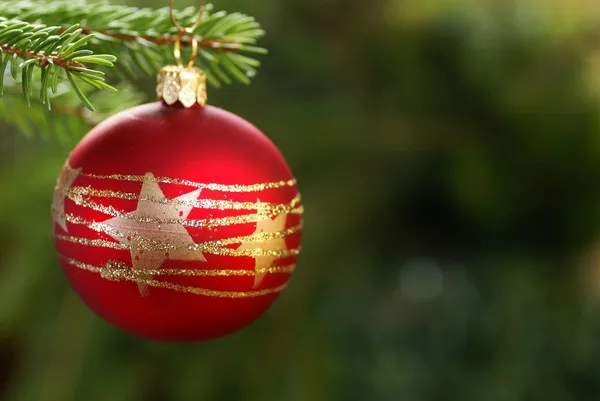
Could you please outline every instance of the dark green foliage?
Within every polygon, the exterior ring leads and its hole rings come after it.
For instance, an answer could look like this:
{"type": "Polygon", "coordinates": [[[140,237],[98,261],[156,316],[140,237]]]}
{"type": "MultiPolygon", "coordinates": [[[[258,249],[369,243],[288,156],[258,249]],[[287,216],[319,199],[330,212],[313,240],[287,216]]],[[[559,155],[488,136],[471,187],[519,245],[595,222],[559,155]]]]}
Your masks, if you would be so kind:
{"type": "MultiPolygon", "coordinates": [[[[82,134],[104,119],[113,114],[139,104],[143,102],[144,96],[129,85],[122,85],[118,87],[118,92],[108,97],[101,89],[95,88],[90,85],[76,85],[81,94],[77,94],[68,82],[57,82],[54,91],[46,91],[46,101],[54,103],[54,108],[50,110],[36,102],[29,104],[24,100],[19,85],[6,87],[5,95],[0,103],[0,121],[16,126],[21,133],[27,136],[35,135],[46,141],[57,140],[67,147],[73,146],[80,138],[82,134]],[[94,111],[90,110],[81,103],[82,97],[94,104],[94,111]]],[[[32,93],[38,93],[43,85],[44,80],[49,80],[42,69],[41,73],[34,71],[32,81],[32,93]]]]}

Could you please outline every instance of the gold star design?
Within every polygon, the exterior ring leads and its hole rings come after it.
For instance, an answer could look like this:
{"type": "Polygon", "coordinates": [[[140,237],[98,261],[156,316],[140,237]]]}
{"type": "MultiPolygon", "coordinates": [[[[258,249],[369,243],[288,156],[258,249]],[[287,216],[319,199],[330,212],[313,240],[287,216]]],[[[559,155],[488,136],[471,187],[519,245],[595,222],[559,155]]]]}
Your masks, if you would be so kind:
{"type": "MultiPolygon", "coordinates": [[[[257,222],[256,230],[253,235],[258,235],[268,233],[275,233],[285,230],[287,214],[284,213],[276,216],[274,219],[269,217],[257,222]]],[[[280,258],[270,255],[255,256],[255,279],[253,289],[260,285],[267,273],[263,270],[270,268],[275,260],[280,258]]],[[[284,237],[269,239],[260,242],[260,250],[267,251],[279,251],[286,250],[287,246],[284,237]]],[[[243,243],[239,249],[242,250],[257,250],[256,245],[251,243],[243,243]]],[[[262,214],[268,213],[268,211],[260,208],[257,213],[262,214]]]]}
{"type": "Polygon", "coordinates": [[[57,223],[63,231],[68,232],[64,207],[65,207],[65,190],[69,189],[81,172],[82,168],[76,169],[71,168],[67,161],[64,165],[62,170],[57,180],[53,197],[52,210],[53,229],[55,232],[57,223]]]}
{"type": "MultiPolygon", "coordinates": [[[[173,199],[167,199],[157,183],[152,180],[154,176],[148,172],[140,193],[137,209],[123,216],[115,217],[105,221],[104,224],[119,232],[119,235],[108,234],[121,243],[129,245],[133,268],[137,275],[138,271],[159,269],[165,260],[194,261],[206,261],[204,255],[200,252],[189,249],[186,245],[196,245],[186,228],[178,222],[158,224],[156,220],[186,220],[193,208],[192,204],[200,195],[201,189],[194,191],[173,199]],[[155,249],[157,244],[172,244],[176,249],[167,252],[163,249],[155,249]],[[150,221],[142,221],[146,218],[150,221]]],[[[139,281],[138,288],[141,296],[146,295],[147,287],[145,283],[139,281]]],[[[142,275],[137,276],[144,280],[153,279],[152,275],[142,275]]]]}

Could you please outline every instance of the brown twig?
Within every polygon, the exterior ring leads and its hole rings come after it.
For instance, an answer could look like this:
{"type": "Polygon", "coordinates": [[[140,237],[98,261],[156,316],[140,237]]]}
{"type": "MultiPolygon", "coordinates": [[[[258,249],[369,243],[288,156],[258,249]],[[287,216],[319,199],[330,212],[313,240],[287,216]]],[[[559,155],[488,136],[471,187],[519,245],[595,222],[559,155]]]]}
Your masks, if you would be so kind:
{"type": "Polygon", "coordinates": [[[93,112],[81,106],[74,106],[62,104],[53,104],[53,111],[59,114],[66,115],[71,115],[84,120],[88,123],[93,126],[99,124],[103,120],[103,116],[97,112],[93,112]]]}
{"type": "Polygon", "coordinates": [[[59,55],[50,55],[28,51],[17,48],[4,45],[0,45],[1,52],[8,54],[15,54],[19,57],[25,59],[35,59],[39,60],[39,66],[43,68],[50,64],[53,64],[66,70],[76,67],[84,67],[84,65],[78,62],[71,60],[65,60],[63,56],[59,55]]]}
{"type": "MultiPolygon", "coordinates": [[[[141,40],[159,45],[174,45],[177,39],[177,36],[169,35],[156,36],[142,35],[138,36],[125,34],[112,33],[108,31],[98,31],[94,30],[89,27],[81,26],[82,32],[87,35],[90,34],[94,34],[99,37],[103,36],[109,38],[124,41],[136,42],[141,40]]],[[[199,47],[202,48],[226,51],[236,51],[240,49],[241,44],[236,42],[230,42],[220,39],[202,39],[201,37],[197,37],[199,47]]],[[[184,36],[181,40],[181,46],[192,47],[193,39],[188,36],[184,36]]]]}
{"type": "MultiPolygon", "coordinates": [[[[65,60],[62,55],[49,55],[27,51],[21,49],[0,44],[0,48],[4,54],[17,54],[19,58],[28,59],[38,59],[40,67],[45,68],[48,64],[53,64],[66,70],[76,67],[81,68],[86,66],[73,60],[65,60]]],[[[88,27],[82,27],[82,33],[87,34],[95,34],[100,37],[104,36],[109,38],[127,41],[136,42],[142,40],[159,45],[174,44],[178,37],[170,35],[156,36],[152,36],[144,35],[138,36],[123,34],[116,34],[105,31],[95,31],[88,27]]],[[[238,51],[241,45],[236,42],[229,42],[219,39],[208,39],[204,40],[198,40],[198,47],[224,51],[238,51]]],[[[181,46],[191,46],[193,39],[187,36],[181,39],[181,46]]]]}

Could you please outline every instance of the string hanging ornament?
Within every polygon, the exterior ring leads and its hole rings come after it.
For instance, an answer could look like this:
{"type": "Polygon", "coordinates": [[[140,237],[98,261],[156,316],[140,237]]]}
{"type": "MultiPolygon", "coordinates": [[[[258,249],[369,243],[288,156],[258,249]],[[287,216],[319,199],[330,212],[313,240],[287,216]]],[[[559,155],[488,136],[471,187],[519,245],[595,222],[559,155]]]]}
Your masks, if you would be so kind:
{"type": "Polygon", "coordinates": [[[193,31],[201,24],[204,8],[202,1],[197,22],[185,29],[177,21],[172,0],[170,0],[171,18],[178,31],[174,47],[175,65],[164,66],[158,74],[157,102],[134,107],[105,120],[89,132],[69,155],[58,178],[52,205],[53,229],[57,255],[69,283],[89,309],[120,330],[150,340],[177,342],[205,341],[232,334],[253,322],[269,308],[285,288],[295,268],[301,242],[303,206],[295,179],[281,153],[271,141],[252,124],[227,111],[207,105],[206,74],[195,65],[199,42],[193,31]],[[184,66],[181,51],[182,39],[187,36],[191,47],[191,59],[184,66]]]}

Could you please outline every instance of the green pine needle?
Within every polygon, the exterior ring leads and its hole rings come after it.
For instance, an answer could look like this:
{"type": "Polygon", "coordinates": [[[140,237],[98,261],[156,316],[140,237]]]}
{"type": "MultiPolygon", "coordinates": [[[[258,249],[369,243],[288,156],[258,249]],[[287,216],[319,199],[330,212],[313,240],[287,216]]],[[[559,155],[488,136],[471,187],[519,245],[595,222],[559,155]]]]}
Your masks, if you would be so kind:
{"type": "MultiPolygon", "coordinates": [[[[71,25],[69,32],[76,33],[71,46],[61,45],[69,51],[73,51],[83,44],[91,51],[116,56],[118,60],[107,60],[129,79],[155,75],[162,66],[173,63],[173,45],[178,32],[171,21],[168,8],[150,9],[100,3],[92,7],[84,1],[58,0],[47,2],[24,0],[14,2],[0,0],[0,9],[4,17],[20,19],[32,23],[42,21],[46,24],[61,26],[64,30],[71,25]],[[77,32],[71,26],[82,23],[77,32]]],[[[200,45],[198,65],[206,70],[210,85],[230,84],[235,81],[248,84],[261,63],[252,56],[266,54],[268,50],[256,46],[257,41],[266,34],[254,17],[235,12],[213,11],[213,5],[207,4],[203,20],[194,33],[200,45]]],[[[178,21],[184,26],[192,25],[197,16],[198,10],[192,6],[176,12],[178,21]]],[[[192,40],[188,37],[183,37],[184,56],[189,56],[192,40]]],[[[92,58],[84,62],[104,67],[112,67],[107,62],[97,62],[92,58]]],[[[24,33],[30,31],[24,25],[24,33]]],[[[2,33],[0,29],[0,42],[2,33]]]]}
{"type": "MultiPolygon", "coordinates": [[[[50,102],[46,95],[49,83],[49,70],[59,68],[66,72],[73,89],[87,107],[93,110],[91,103],[82,94],[81,90],[72,78],[73,76],[91,78],[88,83],[97,88],[113,88],[104,82],[105,72],[85,67],[94,64],[105,67],[112,67],[116,57],[111,55],[94,55],[94,51],[87,49],[80,49],[94,39],[94,35],[84,35],[79,38],[83,31],[77,25],[73,25],[66,29],[59,35],[52,35],[61,30],[61,26],[53,26],[47,27],[41,24],[33,24],[17,20],[10,20],[0,17],[0,53],[2,57],[0,61],[0,95],[3,91],[5,72],[10,61],[10,72],[13,79],[17,80],[20,70],[22,92],[27,104],[30,105],[33,89],[34,68],[36,67],[44,71],[38,76],[42,81],[40,99],[42,103],[50,102]]],[[[58,77],[54,71],[53,77],[58,77]]]]}

